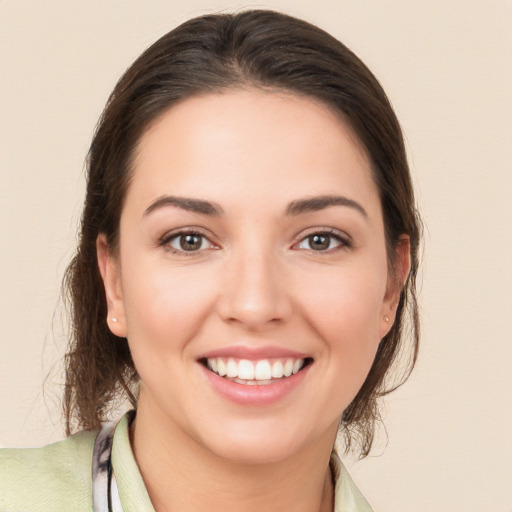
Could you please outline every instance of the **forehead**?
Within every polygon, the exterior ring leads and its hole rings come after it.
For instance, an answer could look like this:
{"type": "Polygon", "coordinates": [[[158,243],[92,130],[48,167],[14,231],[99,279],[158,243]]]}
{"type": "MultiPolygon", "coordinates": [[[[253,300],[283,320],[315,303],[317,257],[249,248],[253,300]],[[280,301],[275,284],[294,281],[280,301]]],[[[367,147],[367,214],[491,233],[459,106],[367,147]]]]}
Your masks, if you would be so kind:
{"type": "Polygon", "coordinates": [[[369,160],[354,134],[335,112],[319,101],[294,94],[256,90],[236,90],[218,94],[208,94],[187,99],[166,111],[142,136],[135,154],[132,179],[127,200],[132,196],[144,196],[148,201],[163,194],[184,195],[212,199],[220,202],[236,197],[247,205],[251,202],[287,201],[297,196],[340,193],[356,196],[361,200],[378,202],[378,195],[373,181],[369,160]]]}

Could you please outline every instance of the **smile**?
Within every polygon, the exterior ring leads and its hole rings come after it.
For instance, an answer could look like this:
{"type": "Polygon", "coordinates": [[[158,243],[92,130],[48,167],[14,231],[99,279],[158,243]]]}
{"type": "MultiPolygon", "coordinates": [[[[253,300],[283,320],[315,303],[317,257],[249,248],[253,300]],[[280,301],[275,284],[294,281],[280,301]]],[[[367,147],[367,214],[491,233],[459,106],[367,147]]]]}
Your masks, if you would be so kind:
{"type": "Polygon", "coordinates": [[[215,357],[210,358],[206,358],[201,361],[210,371],[228,380],[245,385],[268,385],[296,374],[313,361],[311,358],[293,358],[263,359],[255,360],[215,357]]]}

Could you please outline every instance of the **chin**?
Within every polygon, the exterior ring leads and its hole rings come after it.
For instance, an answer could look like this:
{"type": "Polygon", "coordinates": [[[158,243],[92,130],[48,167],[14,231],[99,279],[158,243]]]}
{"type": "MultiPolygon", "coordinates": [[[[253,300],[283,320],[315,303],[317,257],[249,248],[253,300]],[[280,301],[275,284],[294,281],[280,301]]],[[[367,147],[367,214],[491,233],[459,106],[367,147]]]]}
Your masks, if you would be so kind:
{"type": "MultiPolygon", "coordinates": [[[[310,445],[314,443],[313,439],[316,437],[313,432],[301,432],[296,428],[292,428],[281,422],[277,425],[273,422],[267,423],[260,420],[255,419],[242,422],[217,432],[211,432],[207,437],[204,444],[211,452],[222,458],[241,465],[255,465],[274,464],[289,459],[302,452],[310,445]]],[[[334,436],[329,436],[334,441],[334,436]]]]}
{"type": "Polygon", "coordinates": [[[263,439],[259,438],[243,441],[230,440],[228,445],[210,447],[215,451],[216,455],[226,460],[238,465],[265,465],[279,463],[292,457],[297,451],[297,447],[289,443],[284,443],[277,437],[274,439],[263,439]]]}

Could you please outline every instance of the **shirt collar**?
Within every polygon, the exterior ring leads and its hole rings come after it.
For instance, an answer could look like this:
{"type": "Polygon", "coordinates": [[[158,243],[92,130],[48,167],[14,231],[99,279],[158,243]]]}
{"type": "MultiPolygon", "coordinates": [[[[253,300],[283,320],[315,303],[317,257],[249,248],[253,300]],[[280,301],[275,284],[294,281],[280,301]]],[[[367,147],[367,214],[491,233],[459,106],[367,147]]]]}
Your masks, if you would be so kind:
{"type": "MultiPolygon", "coordinates": [[[[155,512],[150,500],[148,493],[133,454],[130,443],[129,434],[129,426],[133,418],[133,412],[129,412],[122,417],[115,430],[112,449],[112,466],[117,482],[120,498],[124,512],[155,512]]],[[[330,463],[335,485],[335,495],[334,512],[372,512],[372,509],[354,483],[345,467],[337,454],[333,452],[331,456],[330,463]]]]}

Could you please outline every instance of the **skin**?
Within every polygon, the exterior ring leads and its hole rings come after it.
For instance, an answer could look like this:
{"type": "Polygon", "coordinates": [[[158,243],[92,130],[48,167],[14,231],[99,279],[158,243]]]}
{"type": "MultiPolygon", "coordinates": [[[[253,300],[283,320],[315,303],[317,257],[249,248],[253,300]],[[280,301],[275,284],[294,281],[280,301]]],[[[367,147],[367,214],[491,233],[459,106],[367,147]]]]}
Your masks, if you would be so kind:
{"type": "Polygon", "coordinates": [[[401,276],[389,276],[380,201],[367,158],[349,129],[329,108],[314,100],[289,94],[256,90],[236,90],[221,94],[212,94],[188,99],[169,110],[146,131],[137,148],[133,175],[121,216],[119,249],[112,255],[101,235],[98,240],[98,259],[107,294],[109,327],[117,335],[127,338],[142,383],[137,416],[131,433],[134,453],[156,510],[214,511],[219,510],[332,510],[332,485],[328,463],[341,415],[359,390],[373,362],[378,344],[392,326],[400,286],[408,272],[408,246],[406,237],[396,250],[401,276]],[[210,385],[198,360],[205,352],[234,346],[251,347],[270,346],[302,352],[314,359],[298,386],[280,400],[266,405],[240,405],[224,398],[210,385]],[[224,211],[219,216],[195,212],[171,204],[151,206],[164,195],[212,202],[224,211]],[[360,206],[337,204],[289,215],[290,204],[309,197],[342,196],[360,206]],[[176,234],[188,227],[202,235],[199,250],[184,251],[176,234]],[[312,248],[310,234],[327,232],[328,249],[312,248]]]}

